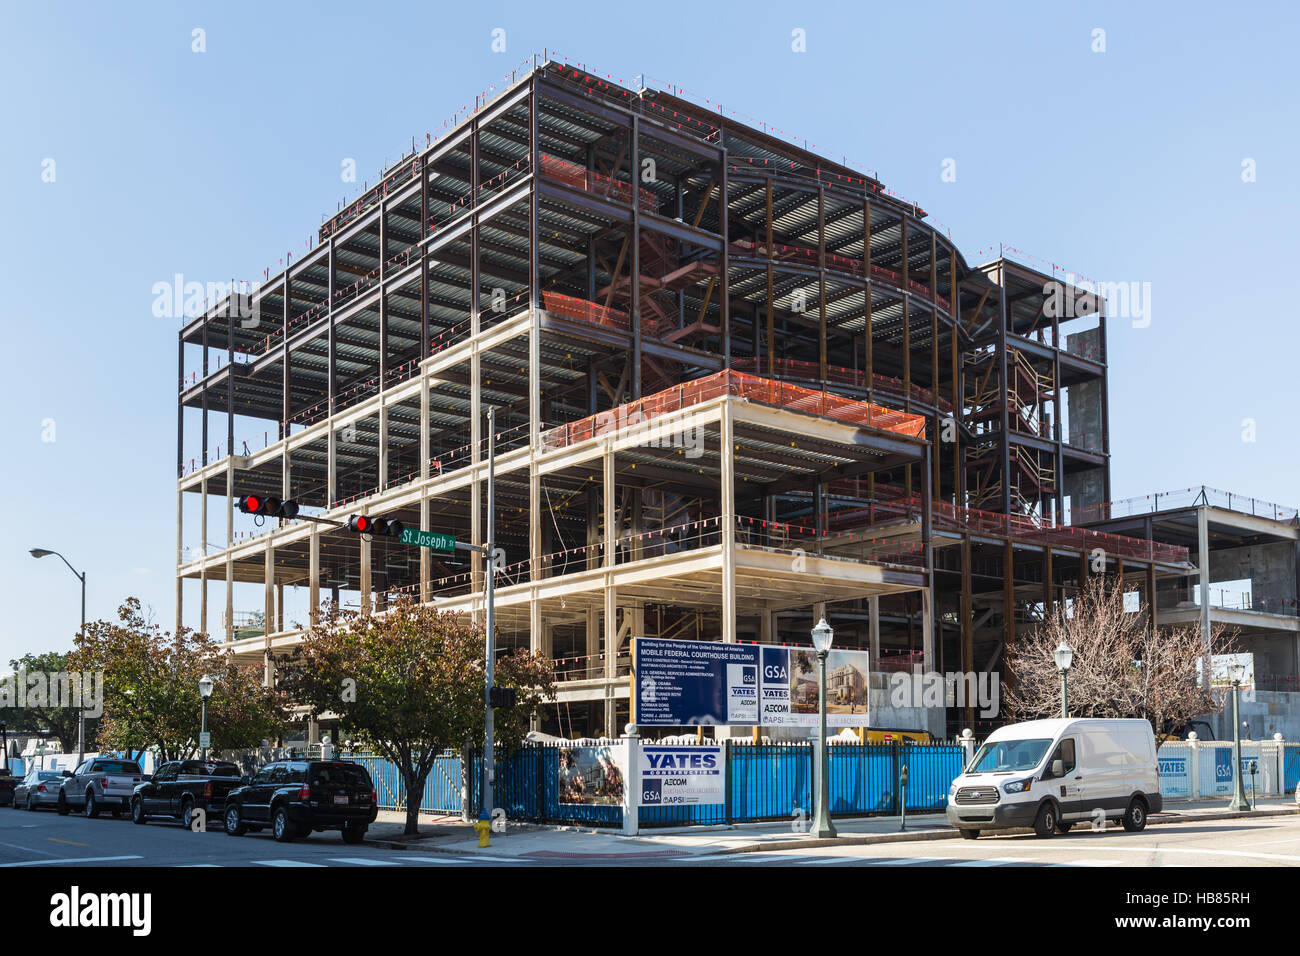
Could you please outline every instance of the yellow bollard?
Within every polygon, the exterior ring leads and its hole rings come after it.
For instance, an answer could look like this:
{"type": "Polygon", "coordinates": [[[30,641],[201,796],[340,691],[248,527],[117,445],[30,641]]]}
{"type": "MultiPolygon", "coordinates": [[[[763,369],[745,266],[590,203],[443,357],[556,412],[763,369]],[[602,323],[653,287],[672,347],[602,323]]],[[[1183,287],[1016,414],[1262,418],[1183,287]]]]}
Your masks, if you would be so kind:
{"type": "Polygon", "coordinates": [[[474,829],[479,833],[479,848],[490,847],[489,836],[491,828],[490,820],[480,819],[474,823],[474,829]]]}

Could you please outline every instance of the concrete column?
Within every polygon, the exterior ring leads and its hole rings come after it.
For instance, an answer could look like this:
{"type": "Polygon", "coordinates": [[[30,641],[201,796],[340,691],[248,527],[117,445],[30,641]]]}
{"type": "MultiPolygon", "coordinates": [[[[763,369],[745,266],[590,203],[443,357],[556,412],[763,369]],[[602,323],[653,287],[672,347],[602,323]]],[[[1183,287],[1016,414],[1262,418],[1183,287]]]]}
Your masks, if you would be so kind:
{"type": "MultiPolygon", "coordinates": [[[[389,486],[388,420],[388,409],[386,404],[381,400],[378,419],[378,442],[379,446],[378,457],[378,486],[381,491],[389,486]]],[[[382,389],[382,379],[380,384],[382,389]]]]}
{"type": "Polygon", "coordinates": [[[736,643],[736,586],[735,557],[736,529],[734,435],[734,423],[730,406],[725,404],[722,409],[720,454],[721,462],[721,516],[722,566],[722,640],[727,643],[736,643]]]}
{"type": "Polygon", "coordinates": [[[364,537],[360,537],[360,609],[362,614],[367,614],[371,612],[372,598],[371,551],[371,542],[364,537]]]}
{"type": "Polygon", "coordinates": [[[233,524],[234,502],[233,494],[234,480],[234,459],[232,455],[227,458],[226,473],[226,486],[227,490],[226,503],[225,601],[225,620],[226,642],[233,640],[233,616],[234,612],[233,593],[233,558],[230,550],[233,546],[233,524]]]}
{"type": "Polygon", "coordinates": [[[319,622],[320,594],[320,537],[319,526],[313,521],[309,537],[309,623],[313,625],[319,622]]]}
{"type": "Polygon", "coordinates": [[[1197,560],[1199,572],[1200,600],[1200,622],[1202,642],[1205,649],[1202,664],[1202,674],[1203,686],[1207,688],[1211,686],[1210,631],[1210,579],[1209,556],[1208,512],[1205,506],[1197,508],[1198,549],[1197,560]]]}
{"type": "Polygon", "coordinates": [[[878,669],[881,656],[879,602],[879,596],[873,596],[868,599],[870,644],[870,666],[878,669]]]}
{"type": "Polygon", "coordinates": [[[276,617],[275,598],[275,549],[272,541],[267,541],[264,554],[264,686],[273,686],[275,672],[271,654],[271,635],[276,617]]]}
{"type": "Polygon", "coordinates": [[[584,675],[589,678],[598,676],[600,672],[597,668],[597,658],[600,652],[599,611],[594,607],[588,607],[586,614],[585,643],[587,662],[584,675]]]}
{"type": "Polygon", "coordinates": [[[923,669],[927,672],[935,671],[935,640],[932,604],[932,588],[927,588],[921,588],[922,606],[923,669]]]}
{"type": "MultiPolygon", "coordinates": [[[[432,571],[430,549],[421,547],[419,557],[420,603],[427,603],[432,599],[431,586],[431,575],[432,571]]],[[[430,530],[430,504],[427,489],[422,494],[420,502],[420,529],[425,530],[430,530]]],[[[422,453],[426,469],[428,455],[422,453]]],[[[425,441],[427,451],[427,437],[425,441]]]]}

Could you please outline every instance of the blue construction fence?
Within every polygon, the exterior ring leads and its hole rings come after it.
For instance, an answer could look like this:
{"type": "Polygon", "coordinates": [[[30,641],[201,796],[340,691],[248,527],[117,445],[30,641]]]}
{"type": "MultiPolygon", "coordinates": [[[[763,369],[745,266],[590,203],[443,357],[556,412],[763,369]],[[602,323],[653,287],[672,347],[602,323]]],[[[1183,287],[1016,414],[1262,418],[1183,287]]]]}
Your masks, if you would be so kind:
{"type": "MultiPolygon", "coordinates": [[[[909,812],[936,812],[945,809],[949,787],[962,770],[967,756],[960,743],[901,744],[830,746],[828,753],[831,816],[898,815],[902,808],[901,773],[907,768],[906,807],[909,812]]],[[[728,740],[723,743],[726,756],[726,794],[723,804],[639,808],[639,823],[642,827],[722,824],[768,821],[794,821],[811,815],[813,748],[809,743],[755,744],[728,740]]],[[[592,802],[561,802],[560,773],[563,746],[527,746],[510,755],[499,755],[495,764],[493,803],[511,820],[616,827],[622,826],[622,803],[610,794],[593,795],[592,802]]],[[[420,809],[425,812],[457,814],[461,813],[462,757],[448,753],[438,758],[425,787],[420,809]]],[[[348,755],[366,766],[375,782],[381,809],[405,809],[405,787],[395,764],[375,755],[348,755]]],[[[483,756],[477,750],[472,756],[471,807],[481,806],[483,756]]]]}

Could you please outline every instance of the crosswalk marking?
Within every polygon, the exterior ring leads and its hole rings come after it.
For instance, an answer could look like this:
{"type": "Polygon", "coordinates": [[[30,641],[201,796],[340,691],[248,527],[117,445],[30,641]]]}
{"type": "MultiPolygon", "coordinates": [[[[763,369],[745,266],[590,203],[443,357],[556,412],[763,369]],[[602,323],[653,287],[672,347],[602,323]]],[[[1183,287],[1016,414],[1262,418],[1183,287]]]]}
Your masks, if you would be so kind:
{"type": "Polygon", "coordinates": [[[949,865],[955,867],[988,866],[1003,866],[1015,864],[1023,864],[1037,862],[1028,858],[990,858],[988,859],[976,859],[953,862],[949,865]]]}
{"type": "Polygon", "coordinates": [[[75,863],[86,863],[105,862],[143,859],[138,855],[125,855],[119,856],[72,858],[56,858],[5,863],[0,863],[0,867],[42,866],[75,863]]]}
{"type": "Polygon", "coordinates": [[[279,859],[265,860],[250,861],[255,865],[260,865],[274,867],[323,867],[325,864],[313,863],[299,860],[279,859]]]}
{"type": "Polygon", "coordinates": [[[346,857],[342,858],[329,858],[331,862],[367,866],[388,866],[399,865],[392,860],[388,859],[378,859],[363,857],[346,857]]]}
{"type": "Polygon", "coordinates": [[[1079,859],[1054,865],[1064,866],[1087,867],[1100,867],[1115,866],[1119,865],[1121,861],[1116,859],[1079,859]]]}
{"type": "Polygon", "coordinates": [[[887,858],[874,861],[879,865],[890,866],[890,865],[897,866],[946,863],[947,861],[941,858],[887,858]]]}

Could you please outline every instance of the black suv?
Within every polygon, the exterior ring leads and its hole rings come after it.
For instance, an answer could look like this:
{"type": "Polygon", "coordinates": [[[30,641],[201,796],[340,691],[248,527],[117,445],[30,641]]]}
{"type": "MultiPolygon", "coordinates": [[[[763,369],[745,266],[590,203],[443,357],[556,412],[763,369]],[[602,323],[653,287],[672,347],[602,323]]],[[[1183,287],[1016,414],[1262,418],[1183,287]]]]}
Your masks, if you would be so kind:
{"type": "Polygon", "coordinates": [[[377,817],[376,791],[363,765],[348,761],[302,760],[276,761],[261,768],[248,784],[233,790],[225,797],[224,826],[227,835],[238,836],[270,826],[276,841],[287,842],[315,831],[341,829],[343,841],[352,845],[362,841],[369,825],[377,817]]]}

